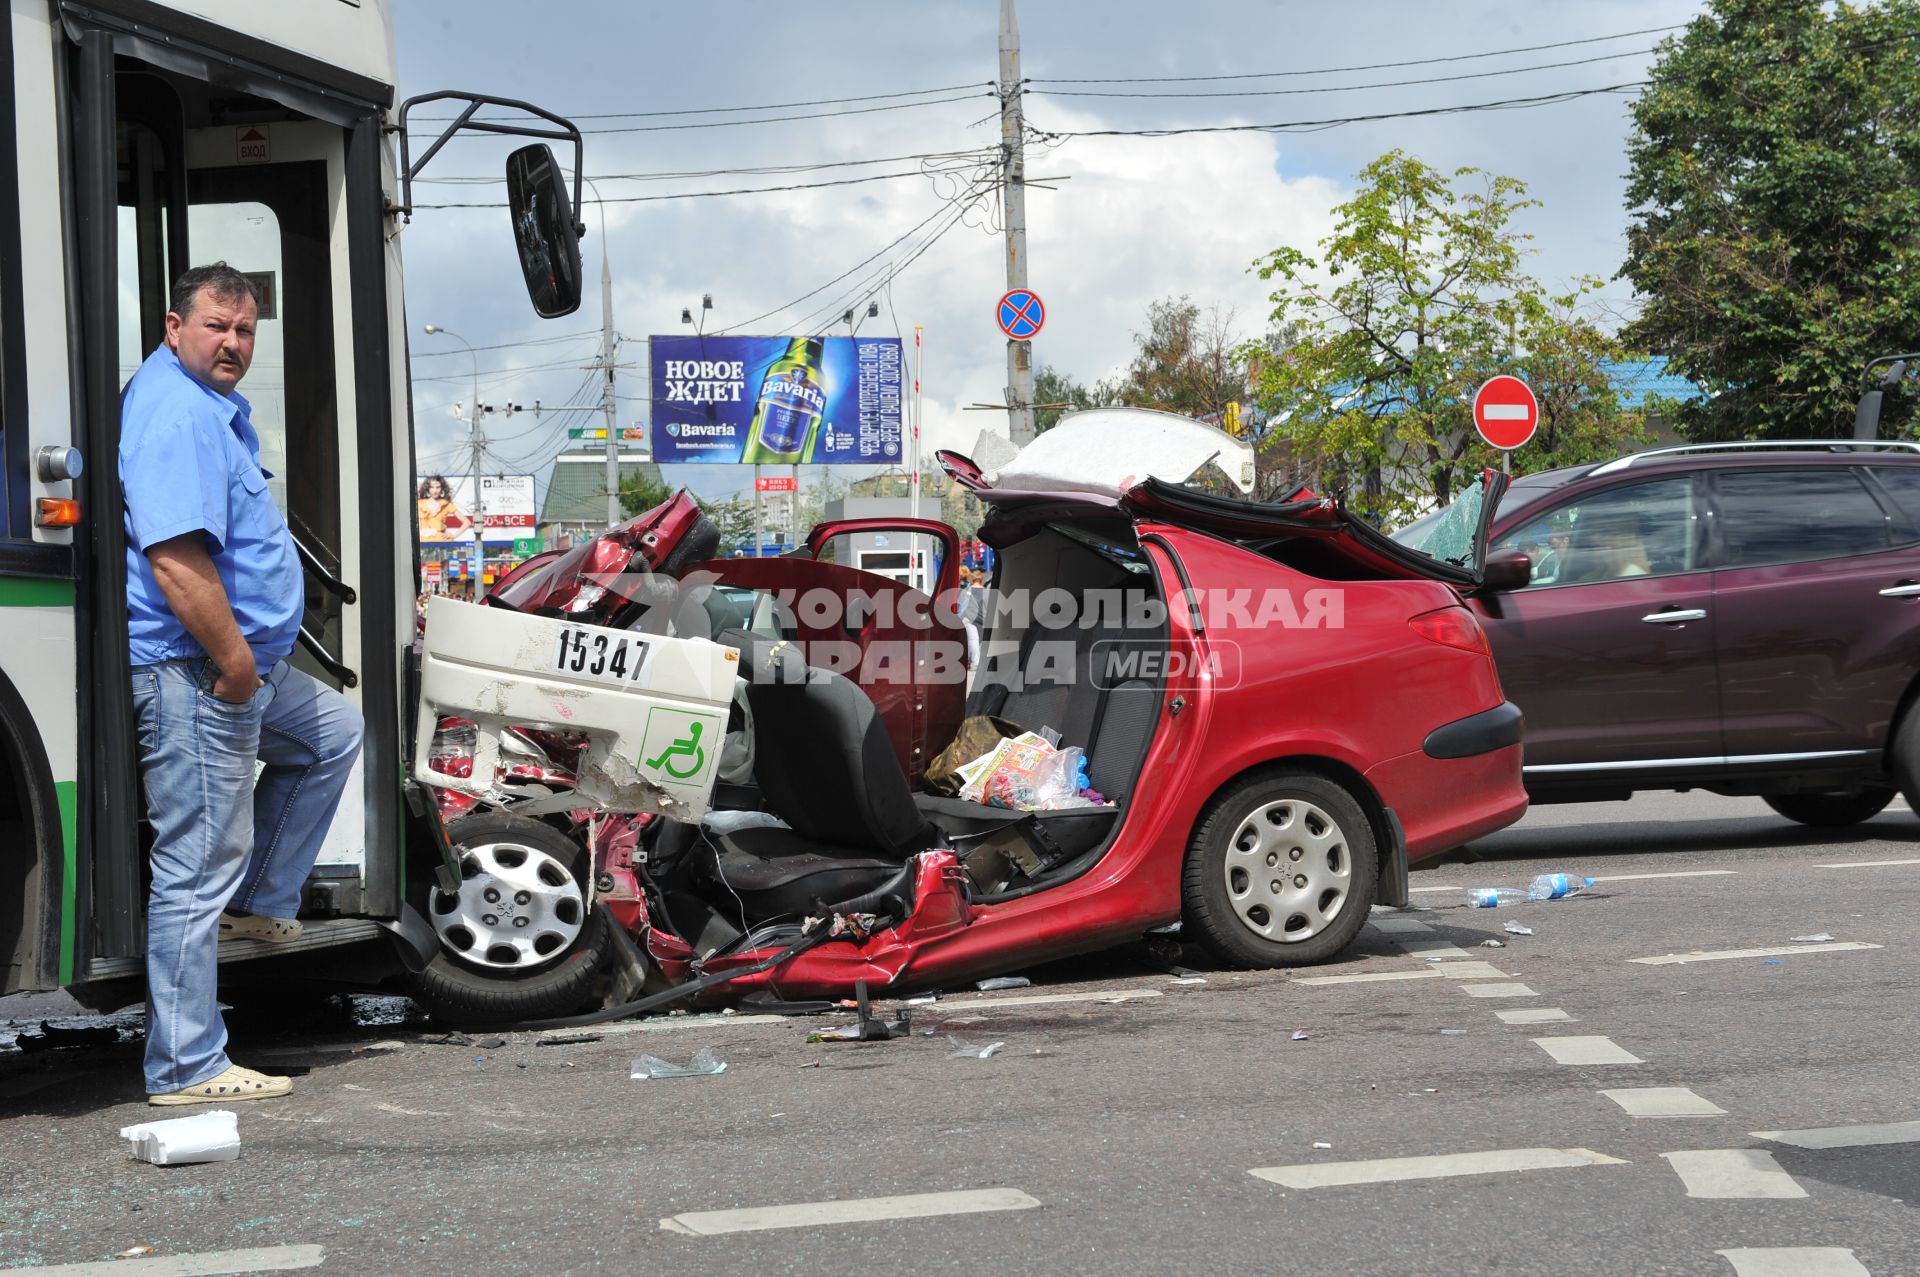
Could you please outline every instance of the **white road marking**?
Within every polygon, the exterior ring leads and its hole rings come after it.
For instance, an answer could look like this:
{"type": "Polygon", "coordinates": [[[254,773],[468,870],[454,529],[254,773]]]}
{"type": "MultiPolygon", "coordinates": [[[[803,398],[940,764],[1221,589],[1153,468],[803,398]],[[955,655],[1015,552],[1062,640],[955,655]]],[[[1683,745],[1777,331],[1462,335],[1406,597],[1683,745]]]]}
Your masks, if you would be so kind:
{"type": "Polygon", "coordinates": [[[1628,1052],[1604,1036],[1568,1036],[1533,1039],[1534,1043],[1562,1065],[1640,1064],[1645,1062],[1628,1052]]]}
{"type": "Polygon", "coordinates": [[[1443,974],[1437,967],[1419,970],[1370,972],[1338,975],[1293,978],[1290,983],[1306,986],[1395,981],[1438,978],[1443,974]]]}
{"type": "Polygon", "coordinates": [[[1481,961],[1462,961],[1436,964],[1436,968],[1442,975],[1456,979],[1487,979],[1508,980],[1512,978],[1510,974],[1499,970],[1491,962],[1481,961]]]}
{"type": "Polygon", "coordinates": [[[264,1248],[156,1256],[133,1261],[115,1260],[49,1266],[15,1267],[0,1270],[0,1277],[12,1274],[31,1274],[35,1277],[125,1277],[133,1273],[143,1277],[213,1277],[217,1275],[283,1271],[316,1267],[322,1264],[325,1250],[319,1245],[290,1245],[264,1248]]]}
{"type": "Polygon", "coordinates": [[[1480,1174],[1625,1163],[1587,1149],[1524,1148],[1481,1152],[1343,1162],[1313,1163],[1251,1169],[1249,1174],[1291,1188],[1309,1188],[1428,1179],[1480,1174]]]}
{"type": "Polygon", "coordinates": [[[1463,894],[1466,889],[1460,886],[1420,886],[1408,888],[1410,893],[1428,893],[1451,892],[1459,894],[1463,894]]]}
{"type": "Polygon", "coordinates": [[[1831,1149],[1920,1142],[1920,1121],[1903,1121],[1893,1123],[1750,1133],[1755,1137],[1806,1149],[1831,1149]]]}
{"type": "Polygon", "coordinates": [[[1651,1118],[1705,1116],[1724,1116],[1726,1111],[1687,1088],[1675,1087],[1647,1087],[1600,1090],[1599,1094],[1615,1102],[1632,1118],[1651,1118]]]}
{"type": "Polygon", "coordinates": [[[1836,1247],[1791,1247],[1787,1248],[1746,1248],[1724,1249],[1714,1252],[1728,1260],[1738,1277],[1871,1277],[1869,1270],[1859,1263],[1851,1249],[1836,1247]]]}
{"type": "Polygon", "coordinates": [[[1848,862],[1824,864],[1818,864],[1813,867],[1824,869],[1848,869],[1852,868],[1902,866],[1920,864],[1920,859],[1898,859],[1892,860],[1861,862],[1848,862]]]}
{"type": "Polygon", "coordinates": [[[1771,1154],[1761,1150],[1724,1149],[1670,1152],[1660,1154],[1683,1181],[1689,1197],[1711,1199],[1797,1199],[1809,1196],[1792,1177],[1779,1167],[1771,1154]]]}
{"type": "Polygon", "coordinates": [[[1749,949],[1655,956],[1630,959],[1633,963],[1649,965],[1673,965],[1712,961],[1833,952],[1876,950],[1884,946],[1857,942],[1833,942],[1816,944],[1799,944],[1749,949]]]}
{"type": "Polygon", "coordinates": [[[764,1230],[1031,1209],[1039,1207],[1042,1202],[1017,1189],[1004,1188],[828,1201],[761,1207],[685,1213],[661,1220],[661,1229],[698,1235],[711,1235],[764,1230]]]}
{"type": "Polygon", "coordinates": [[[1596,883],[1671,878],[1736,875],[1739,871],[1724,869],[1682,871],[1604,876],[1597,876],[1592,880],[1596,883]]]}
{"type": "Polygon", "coordinates": [[[1561,1022],[1574,1022],[1574,1018],[1560,1008],[1527,1008],[1523,1009],[1495,1011],[1497,1018],[1508,1024],[1531,1024],[1561,1022]]]}
{"type": "Polygon", "coordinates": [[[1389,914],[1387,915],[1375,915],[1370,918],[1368,924],[1378,931],[1389,934],[1410,933],[1430,933],[1434,929],[1428,923],[1409,917],[1389,914]]]}
{"type": "MultiPolygon", "coordinates": [[[[597,1026],[588,1029],[560,1029],[541,1031],[538,1037],[569,1036],[585,1032],[606,1036],[640,1032],[674,1031],[684,1029],[714,1029],[745,1025],[793,1023],[794,1017],[773,1014],[729,1015],[710,1014],[658,1018],[597,1026]]],[[[1004,997],[987,995],[967,1000],[949,997],[933,1005],[934,1010],[921,1009],[921,1014],[936,1014],[959,1007],[972,1008],[1080,1002],[1111,1002],[1162,997],[1162,991],[1153,989],[1101,990],[1004,997]]]]}
{"type": "Polygon", "coordinates": [[[1534,997],[1538,994],[1524,983],[1490,983],[1476,984],[1468,983],[1459,985],[1460,990],[1469,996],[1479,998],[1534,997]]]}
{"type": "Polygon", "coordinates": [[[1394,939],[1393,943],[1408,955],[1426,958],[1468,958],[1472,956],[1450,941],[1436,935],[1428,937],[1412,936],[1394,939]]]}

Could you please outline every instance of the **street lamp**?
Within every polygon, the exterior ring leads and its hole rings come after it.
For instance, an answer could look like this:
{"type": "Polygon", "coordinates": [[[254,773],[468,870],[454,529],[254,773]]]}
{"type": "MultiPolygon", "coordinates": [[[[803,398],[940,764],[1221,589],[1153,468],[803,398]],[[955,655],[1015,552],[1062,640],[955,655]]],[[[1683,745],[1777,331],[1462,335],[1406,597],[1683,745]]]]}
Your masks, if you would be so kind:
{"type": "Polygon", "coordinates": [[[481,479],[481,456],[484,443],[480,433],[481,408],[478,387],[478,369],[477,352],[465,338],[441,326],[426,324],[423,328],[424,334],[449,336],[466,347],[472,361],[473,380],[472,385],[473,396],[469,409],[470,446],[471,468],[474,485],[474,524],[477,568],[475,586],[477,591],[484,587],[486,558],[484,535],[485,505],[481,479]]]}
{"type": "MultiPolygon", "coordinates": [[[[855,335],[856,329],[854,309],[850,308],[843,314],[843,322],[847,323],[850,337],[855,335]]],[[[877,301],[870,301],[866,313],[866,318],[875,318],[879,315],[877,301]]]]}
{"type": "MultiPolygon", "coordinates": [[[[702,294],[701,313],[696,329],[697,336],[704,336],[704,324],[707,312],[711,311],[713,307],[713,299],[711,294],[702,294]]],[[[682,307],[681,322],[685,324],[694,324],[695,320],[690,307],[682,307]]]]}

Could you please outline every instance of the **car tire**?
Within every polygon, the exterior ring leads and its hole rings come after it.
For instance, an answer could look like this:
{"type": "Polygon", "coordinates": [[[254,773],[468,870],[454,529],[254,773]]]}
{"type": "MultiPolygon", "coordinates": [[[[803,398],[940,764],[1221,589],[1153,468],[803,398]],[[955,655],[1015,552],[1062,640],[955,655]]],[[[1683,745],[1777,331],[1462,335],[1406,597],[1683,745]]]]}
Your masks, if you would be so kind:
{"type": "Polygon", "coordinates": [[[583,847],[559,831],[536,820],[502,814],[467,815],[449,824],[447,833],[464,870],[461,893],[448,897],[429,874],[418,904],[441,939],[441,949],[423,971],[408,975],[409,993],[436,1018],[460,1025],[498,1024],[563,1015],[582,1009],[593,997],[610,943],[604,913],[586,907],[583,884],[589,856],[583,847]]]}
{"type": "Polygon", "coordinates": [[[1250,777],[1232,786],[1210,802],[1189,845],[1183,873],[1183,929],[1223,963],[1240,968],[1290,967],[1322,963],[1344,951],[1366,921],[1378,888],[1378,849],[1373,829],[1359,801],[1339,782],[1314,772],[1292,771],[1250,777]]]}
{"type": "Polygon", "coordinates": [[[1813,827],[1836,828],[1858,824],[1877,814],[1889,804],[1897,792],[1894,788],[1885,786],[1864,786],[1859,789],[1823,792],[1762,795],[1766,804],[1779,814],[1791,820],[1813,827]]]}

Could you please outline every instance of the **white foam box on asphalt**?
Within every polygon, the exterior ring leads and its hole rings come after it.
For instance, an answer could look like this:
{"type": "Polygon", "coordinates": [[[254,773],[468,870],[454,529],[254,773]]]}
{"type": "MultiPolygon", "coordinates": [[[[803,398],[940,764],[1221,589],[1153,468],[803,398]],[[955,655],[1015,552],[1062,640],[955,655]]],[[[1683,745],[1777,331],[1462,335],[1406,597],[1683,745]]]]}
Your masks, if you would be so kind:
{"type": "Polygon", "coordinates": [[[413,773],[423,783],[483,796],[494,789],[503,729],[514,726],[587,733],[591,740],[578,774],[577,793],[592,805],[614,812],[651,812],[690,822],[708,810],[738,668],[738,652],[717,643],[619,630],[467,603],[436,595],[427,607],[413,773]],[[479,726],[472,776],[461,778],[433,770],[429,759],[438,720],[450,715],[471,719],[479,726]]]}
{"type": "Polygon", "coordinates": [[[235,1113],[227,1110],[210,1110],[182,1118],[135,1124],[120,1129],[120,1136],[130,1142],[132,1157],[158,1165],[177,1165],[204,1162],[234,1160],[239,1156],[240,1144],[235,1113]]]}

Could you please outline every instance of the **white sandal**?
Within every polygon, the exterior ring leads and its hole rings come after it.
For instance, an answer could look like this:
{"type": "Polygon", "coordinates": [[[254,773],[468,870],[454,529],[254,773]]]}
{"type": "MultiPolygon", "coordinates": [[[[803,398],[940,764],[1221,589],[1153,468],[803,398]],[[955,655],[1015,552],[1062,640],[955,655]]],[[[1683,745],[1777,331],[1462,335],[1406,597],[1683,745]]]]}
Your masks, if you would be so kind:
{"type": "Polygon", "coordinates": [[[293,1082],[287,1077],[266,1075],[237,1065],[230,1065],[225,1071],[205,1081],[174,1092],[148,1095],[148,1104],[155,1106],[174,1106],[273,1098],[290,1094],[293,1082]]]}
{"type": "Polygon", "coordinates": [[[298,939],[304,930],[299,920],[277,918],[261,915],[239,915],[223,912],[220,916],[218,926],[220,940],[256,940],[274,944],[288,943],[298,939]]]}

